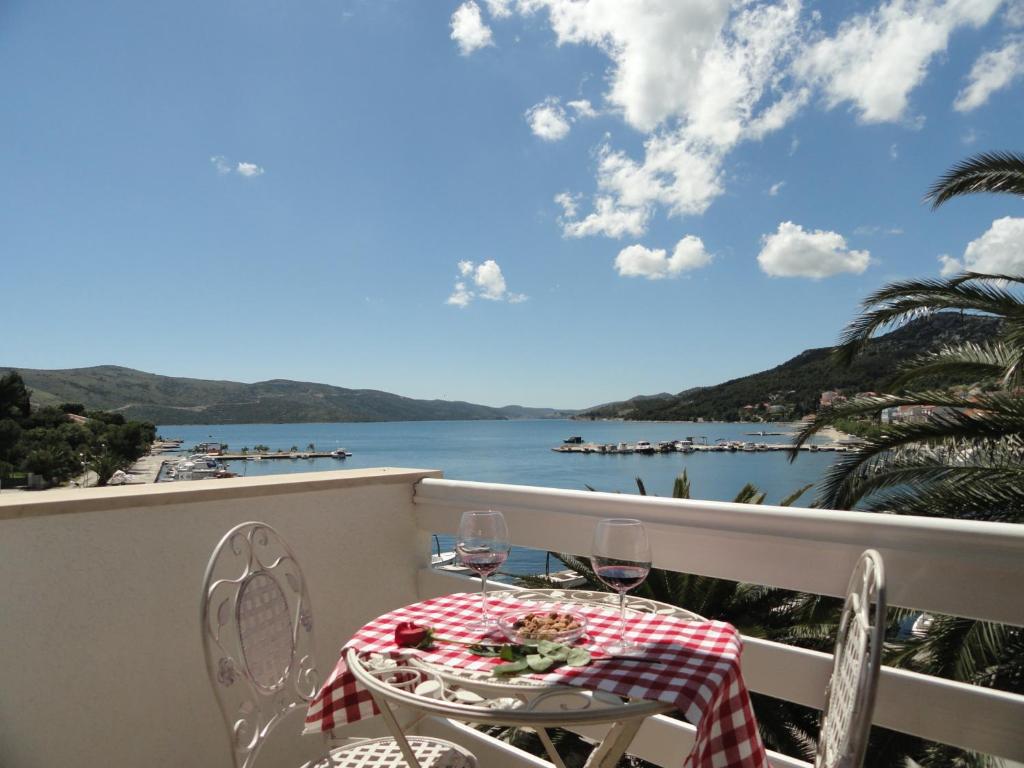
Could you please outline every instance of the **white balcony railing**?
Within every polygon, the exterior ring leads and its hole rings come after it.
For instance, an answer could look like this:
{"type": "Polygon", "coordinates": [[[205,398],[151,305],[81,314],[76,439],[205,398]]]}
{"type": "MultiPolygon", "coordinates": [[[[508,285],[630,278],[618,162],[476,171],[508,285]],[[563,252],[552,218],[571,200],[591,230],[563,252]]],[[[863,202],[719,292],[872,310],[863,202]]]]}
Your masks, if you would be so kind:
{"type": "MultiPolygon", "coordinates": [[[[0,689],[0,766],[231,766],[227,737],[205,675],[198,630],[199,585],[207,558],[224,531],[241,520],[262,519],[278,528],[296,551],[310,584],[321,673],[332,667],[341,644],[360,624],[383,611],[423,598],[473,585],[429,568],[430,533],[453,533],[462,509],[499,508],[507,515],[515,544],[559,551],[585,551],[596,516],[640,517],[654,532],[654,561],[660,567],[823,594],[840,594],[858,553],[871,545],[884,554],[893,605],[1024,625],[1024,526],[1019,526],[662,499],[441,480],[428,470],[377,469],[123,488],[0,494],[0,643],[5,661],[0,689]]],[[[1024,697],[888,669],[882,677],[874,722],[892,729],[1024,762],[1024,697]]],[[[831,657],[748,637],[742,664],[752,690],[820,708],[831,657]]],[[[644,726],[630,751],[661,766],[678,766],[692,739],[692,727],[670,718],[653,718],[644,726]]],[[[469,743],[489,768],[548,765],[462,726],[432,720],[424,726],[469,743]]],[[[320,745],[308,737],[298,744],[311,755],[320,745]]],[[[796,764],[778,757],[776,766],[796,764]]]]}

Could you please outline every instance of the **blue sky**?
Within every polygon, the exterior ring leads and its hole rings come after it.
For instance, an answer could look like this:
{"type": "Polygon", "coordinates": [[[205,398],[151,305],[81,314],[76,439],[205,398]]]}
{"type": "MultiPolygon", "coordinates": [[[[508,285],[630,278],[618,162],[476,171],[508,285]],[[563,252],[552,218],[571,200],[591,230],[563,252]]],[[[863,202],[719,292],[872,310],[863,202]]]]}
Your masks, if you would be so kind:
{"type": "Polygon", "coordinates": [[[978,150],[1021,149],[1024,4],[991,0],[925,0],[873,3],[729,3],[692,0],[480,0],[476,2],[262,2],[7,2],[0,5],[0,224],[2,364],[41,369],[118,364],[163,374],[248,381],[288,378],[485,403],[572,407],[721,381],[775,365],[809,347],[831,345],[866,293],[891,280],[970,268],[1024,271],[1024,206],[1010,197],[961,199],[931,213],[920,201],[929,184],[953,163],[978,150]]]}

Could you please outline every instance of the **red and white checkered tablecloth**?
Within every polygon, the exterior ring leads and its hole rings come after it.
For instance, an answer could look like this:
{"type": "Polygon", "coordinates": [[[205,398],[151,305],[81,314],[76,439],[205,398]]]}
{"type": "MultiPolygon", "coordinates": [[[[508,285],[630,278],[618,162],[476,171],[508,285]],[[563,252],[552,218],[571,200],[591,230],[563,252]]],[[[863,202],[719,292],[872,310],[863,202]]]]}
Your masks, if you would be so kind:
{"type": "MultiPolygon", "coordinates": [[[[618,695],[672,703],[689,721],[698,725],[694,748],[683,763],[684,768],[767,768],[768,764],[740,668],[741,639],[731,624],[714,621],[684,621],[662,614],[634,613],[629,619],[629,636],[647,648],[642,659],[615,659],[580,667],[563,666],[531,677],[548,683],[577,686],[618,695]]],[[[306,717],[306,733],[316,733],[372,716],[378,712],[368,691],[359,686],[344,662],[348,649],[388,655],[398,650],[393,637],[397,623],[409,621],[432,627],[439,636],[472,643],[484,638],[466,627],[480,616],[480,595],[460,593],[441,597],[407,606],[381,616],[361,628],[343,650],[337,666],[311,704],[306,717]]],[[[463,646],[437,642],[431,649],[418,652],[426,662],[464,669],[485,671],[502,662],[498,659],[474,656],[463,646]]],[[[618,639],[619,622],[617,610],[574,602],[573,608],[588,618],[587,647],[600,647],[618,639]]],[[[494,614],[532,605],[507,596],[490,602],[494,614]]]]}

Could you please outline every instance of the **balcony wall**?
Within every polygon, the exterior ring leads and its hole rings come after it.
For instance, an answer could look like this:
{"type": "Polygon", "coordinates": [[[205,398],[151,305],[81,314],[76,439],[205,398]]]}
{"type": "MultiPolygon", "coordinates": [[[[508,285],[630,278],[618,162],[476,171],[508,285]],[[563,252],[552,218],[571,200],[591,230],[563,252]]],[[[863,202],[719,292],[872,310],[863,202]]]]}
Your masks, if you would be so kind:
{"type": "MultiPolygon", "coordinates": [[[[453,533],[464,508],[495,508],[507,515],[515,544],[559,551],[585,552],[597,516],[641,517],[653,532],[655,565],[671,569],[833,595],[841,594],[857,554],[869,545],[880,549],[887,564],[891,604],[1024,625],[1024,526],[1017,526],[650,498],[442,480],[433,471],[379,469],[137,487],[0,494],[0,644],[6,660],[0,694],[0,764],[6,768],[29,766],[230,766],[227,737],[206,678],[198,631],[199,590],[204,567],[217,540],[235,523],[258,518],[277,527],[295,550],[310,585],[321,671],[327,673],[341,645],[360,624],[383,611],[424,597],[476,587],[469,580],[442,574],[427,567],[431,532],[453,533]]],[[[1024,698],[888,669],[883,673],[875,721],[894,729],[1024,762],[1024,698]]],[[[820,708],[831,657],[747,637],[743,669],[751,689],[820,708]]],[[[692,741],[692,727],[668,718],[651,718],[629,750],[661,766],[678,766],[692,741]]],[[[469,742],[488,768],[518,768],[545,764],[458,725],[428,720],[423,728],[469,742]]],[[[776,767],[798,764],[775,756],[776,767]]],[[[318,740],[306,738],[303,746],[315,750],[318,740]]]]}
{"type": "MultiPolygon", "coordinates": [[[[0,687],[0,764],[6,768],[77,766],[85,768],[231,766],[227,734],[206,676],[199,631],[200,588],[204,569],[216,543],[231,526],[247,520],[266,521],[278,529],[295,550],[308,581],[314,613],[317,653],[322,675],[330,670],[345,639],[364,622],[385,610],[417,600],[417,570],[429,562],[427,546],[418,547],[412,507],[413,484],[430,472],[381,469],[130,487],[0,494],[0,647],[3,659],[0,687]]],[[[318,739],[304,738],[302,745],[318,749],[318,739]]]]}

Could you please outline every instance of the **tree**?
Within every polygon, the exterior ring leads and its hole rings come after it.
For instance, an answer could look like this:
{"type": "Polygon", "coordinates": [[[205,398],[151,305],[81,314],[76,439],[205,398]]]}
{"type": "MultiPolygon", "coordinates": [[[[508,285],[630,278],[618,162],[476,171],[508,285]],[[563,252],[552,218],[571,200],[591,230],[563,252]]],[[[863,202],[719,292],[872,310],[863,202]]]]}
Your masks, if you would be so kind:
{"type": "Polygon", "coordinates": [[[1024,196],[1024,155],[1010,152],[995,152],[978,154],[954,166],[931,187],[924,200],[932,202],[933,211],[952,198],[961,195],[982,192],[1000,192],[1024,196]]]}
{"type": "Polygon", "coordinates": [[[29,417],[31,411],[29,390],[25,387],[23,379],[17,371],[11,371],[0,378],[0,418],[11,418],[18,422],[29,417]]]}
{"type": "MultiPolygon", "coordinates": [[[[908,280],[887,285],[864,300],[862,313],[848,326],[834,352],[837,362],[850,363],[876,331],[928,313],[964,313],[987,315],[1000,321],[988,338],[980,342],[951,344],[903,363],[893,389],[916,386],[929,377],[953,372],[974,378],[978,385],[965,393],[917,388],[883,396],[859,398],[821,412],[798,437],[794,450],[816,432],[845,418],[881,413],[886,408],[909,406],[931,410],[929,417],[913,423],[885,423],[856,450],[846,453],[831,468],[816,503],[826,507],[1024,523],[1024,328],[1024,275],[964,273],[948,280],[908,280]]],[[[1024,693],[1024,629],[949,616],[935,616],[923,636],[895,643],[886,652],[886,663],[955,680],[1024,693]]],[[[927,196],[936,208],[954,196],[983,191],[1024,194],[1024,156],[1004,153],[975,156],[955,167],[934,185],[927,196]]],[[[942,746],[917,744],[915,758],[926,765],[987,765],[989,759],[942,746]]],[[[906,610],[893,612],[899,619],[917,615],[906,610]]]]}

